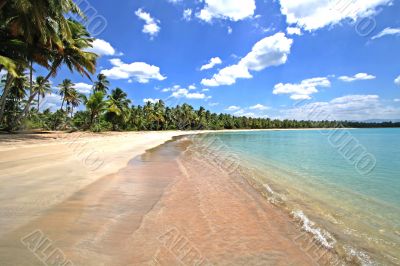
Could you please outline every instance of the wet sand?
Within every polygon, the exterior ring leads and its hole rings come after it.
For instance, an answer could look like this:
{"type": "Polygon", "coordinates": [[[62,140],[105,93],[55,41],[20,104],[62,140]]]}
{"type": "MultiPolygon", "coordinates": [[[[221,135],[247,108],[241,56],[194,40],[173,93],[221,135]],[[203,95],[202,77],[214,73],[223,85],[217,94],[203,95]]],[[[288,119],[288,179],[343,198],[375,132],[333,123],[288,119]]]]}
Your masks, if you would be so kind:
{"type": "Polygon", "coordinates": [[[290,220],[288,216],[266,200],[244,180],[235,177],[210,164],[195,152],[186,149],[191,141],[184,138],[179,141],[169,142],[131,160],[128,165],[114,174],[109,174],[86,186],[52,207],[42,212],[34,219],[0,236],[0,265],[43,265],[43,261],[49,265],[256,265],[311,265],[317,263],[324,264],[324,260],[317,261],[320,254],[318,250],[306,249],[301,241],[304,235],[290,220]]]}
{"type": "Polygon", "coordinates": [[[126,166],[132,158],[143,153],[148,149],[155,147],[169,140],[173,137],[188,133],[175,131],[166,132],[140,132],[106,133],[97,134],[81,132],[72,133],[54,132],[46,134],[18,134],[0,135],[0,236],[23,225],[28,222],[39,217],[48,209],[64,201],[73,194],[106,175],[114,173],[126,166]]]}

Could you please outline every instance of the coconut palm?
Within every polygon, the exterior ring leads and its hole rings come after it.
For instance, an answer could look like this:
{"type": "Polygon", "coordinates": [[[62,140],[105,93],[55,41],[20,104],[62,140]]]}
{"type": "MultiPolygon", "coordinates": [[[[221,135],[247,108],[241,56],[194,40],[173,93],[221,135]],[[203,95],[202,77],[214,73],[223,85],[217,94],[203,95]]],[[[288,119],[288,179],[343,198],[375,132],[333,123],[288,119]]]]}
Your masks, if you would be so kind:
{"type": "Polygon", "coordinates": [[[73,89],[69,92],[67,99],[66,97],[66,101],[69,107],[70,106],[71,106],[70,110],[71,118],[73,115],[74,108],[79,106],[82,102],[82,96],[75,88],[71,88],[73,89]]]}
{"type": "Polygon", "coordinates": [[[62,98],[62,104],[60,110],[63,110],[63,107],[66,100],[71,97],[71,95],[75,89],[74,88],[74,83],[69,79],[64,79],[61,84],[58,85],[59,89],[59,94],[62,98]]]}
{"type": "Polygon", "coordinates": [[[122,90],[119,88],[114,89],[116,90],[112,90],[111,95],[108,96],[109,99],[108,104],[108,108],[105,116],[106,120],[112,123],[113,130],[116,131],[117,127],[122,125],[129,119],[130,111],[129,104],[130,106],[131,101],[127,98],[127,94],[122,90]]]}
{"type": "Polygon", "coordinates": [[[97,75],[97,80],[94,84],[93,89],[94,92],[100,92],[107,93],[108,88],[109,84],[109,82],[104,74],[101,73],[97,75]]]}
{"type": "MultiPolygon", "coordinates": [[[[8,70],[8,78],[0,102],[0,121],[2,121],[5,105],[5,100],[10,92],[10,87],[17,70],[18,66],[29,66],[31,80],[30,85],[31,93],[23,113],[24,114],[29,110],[30,104],[36,96],[32,91],[33,84],[32,80],[33,62],[37,63],[48,68],[51,55],[55,51],[59,52],[63,51],[63,40],[68,40],[72,38],[71,26],[65,15],[76,14],[79,16],[84,17],[77,5],[71,0],[0,0],[0,6],[1,10],[0,15],[0,71],[4,68],[8,70]]],[[[53,75],[58,66],[51,69],[53,75]]]]}
{"type": "Polygon", "coordinates": [[[37,110],[39,113],[40,105],[40,97],[44,98],[46,95],[47,94],[51,92],[51,85],[49,81],[45,81],[43,76],[38,76],[34,85],[33,90],[36,94],[37,92],[37,110]]]}
{"type": "Polygon", "coordinates": [[[5,107],[5,114],[3,117],[4,121],[0,122],[5,122],[4,124],[8,130],[14,129],[15,122],[15,117],[19,115],[20,111],[20,107],[23,101],[26,96],[27,89],[29,86],[28,80],[24,73],[24,69],[20,67],[17,70],[18,75],[14,78],[14,82],[11,84],[9,94],[7,95],[5,107]]]}
{"type": "Polygon", "coordinates": [[[107,103],[104,99],[104,93],[100,92],[94,92],[87,100],[85,104],[90,113],[90,124],[88,125],[92,126],[97,118],[101,114],[105,111],[107,107],[107,103]]]}
{"type": "MultiPolygon", "coordinates": [[[[44,83],[52,76],[54,76],[63,62],[71,71],[76,71],[82,75],[86,75],[90,80],[90,74],[95,72],[96,61],[98,56],[93,53],[85,51],[86,48],[91,47],[94,38],[89,38],[89,34],[83,25],[73,20],[68,20],[69,28],[71,32],[71,39],[64,39],[62,50],[53,51],[52,56],[52,65],[48,74],[44,79],[44,83]]],[[[37,93],[33,92],[29,97],[26,105],[20,117],[16,118],[18,123],[28,112],[31,104],[37,93]]]]}
{"type": "Polygon", "coordinates": [[[154,106],[154,115],[156,122],[156,130],[159,130],[160,128],[160,124],[164,124],[165,122],[165,103],[161,100],[159,100],[154,106]]]}

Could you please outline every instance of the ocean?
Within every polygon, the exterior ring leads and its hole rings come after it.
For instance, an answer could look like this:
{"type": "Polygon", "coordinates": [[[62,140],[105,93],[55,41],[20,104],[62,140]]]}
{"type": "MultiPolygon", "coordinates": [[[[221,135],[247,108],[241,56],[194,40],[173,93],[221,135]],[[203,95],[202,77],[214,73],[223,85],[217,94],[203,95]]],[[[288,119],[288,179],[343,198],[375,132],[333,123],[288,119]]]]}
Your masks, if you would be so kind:
{"type": "Polygon", "coordinates": [[[234,173],[238,171],[257,182],[265,190],[266,200],[289,212],[293,220],[325,248],[335,252],[348,261],[363,265],[400,265],[400,129],[329,129],[319,130],[245,131],[212,133],[194,136],[194,143],[209,151],[203,153],[205,159],[219,161],[223,170],[234,173]]]}

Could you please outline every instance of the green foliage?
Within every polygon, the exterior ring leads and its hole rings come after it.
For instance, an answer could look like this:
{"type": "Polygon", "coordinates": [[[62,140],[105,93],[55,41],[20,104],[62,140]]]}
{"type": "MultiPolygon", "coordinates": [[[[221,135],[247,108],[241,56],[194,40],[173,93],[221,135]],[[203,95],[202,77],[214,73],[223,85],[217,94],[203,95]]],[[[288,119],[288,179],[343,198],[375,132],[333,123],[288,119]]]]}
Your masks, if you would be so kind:
{"type": "MultiPolygon", "coordinates": [[[[71,19],[71,13],[83,17],[82,13],[73,0],[19,0],[17,1],[2,1],[0,16],[0,70],[7,70],[7,81],[2,92],[0,103],[0,125],[4,128],[16,129],[22,126],[21,121],[26,120],[32,104],[36,99],[39,106],[40,100],[49,90],[49,78],[56,75],[63,64],[69,69],[86,76],[90,79],[90,75],[95,73],[96,67],[97,55],[86,50],[92,46],[93,40],[85,27],[80,23],[71,19]],[[15,79],[26,75],[20,68],[28,71],[29,85],[27,89],[27,97],[19,100],[18,113],[10,122],[11,111],[15,116],[15,106],[6,105],[10,97],[10,88],[15,79]],[[48,70],[48,74],[33,82],[34,64],[40,65],[48,70]]],[[[72,108],[77,102],[70,101],[72,108]]]]}

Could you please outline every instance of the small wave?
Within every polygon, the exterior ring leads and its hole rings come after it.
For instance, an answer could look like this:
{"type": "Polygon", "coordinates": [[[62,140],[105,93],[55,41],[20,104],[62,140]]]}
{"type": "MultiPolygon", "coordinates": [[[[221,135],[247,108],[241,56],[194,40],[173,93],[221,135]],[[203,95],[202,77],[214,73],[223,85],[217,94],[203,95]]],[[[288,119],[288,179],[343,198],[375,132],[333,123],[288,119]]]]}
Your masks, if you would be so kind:
{"type": "Polygon", "coordinates": [[[286,200],[285,196],[275,192],[269,185],[264,183],[263,186],[265,189],[267,193],[266,194],[268,195],[266,195],[269,202],[276,205],[281,205],[285,203],[286,201],[286,200]]]}
{"type": "Polygon", "coordinates": [[[270,187],[268,184],[264,184],[264,186],[268,192],[272,195],[276,194],[275,193],[270,187]]]}
{"type": "Polygon", "coordinates": [[[332,237],[330,233],[320,228],[316,227],[314,222],[309,219],[301,210],[296,210],[298,211],[292,211],[292,214],[295,219],[300,221],[302,225],[302,229],[312,234],[315,240],[319,242],[322,246],[328,249],[332,249],[334,246],[336,242],[336,240],[332,237]]]}
{"type": "Polygon", "coordinates": [[[377,264],[373,262],[371,258],[365,253],[361,251],[357,250],[350,246],[345,246],[344,248],[347,254],[350,258],[349,258],[350,260],[354,259],[358,262],[363,266],[372,266],[377,265],[377,264]]]}

